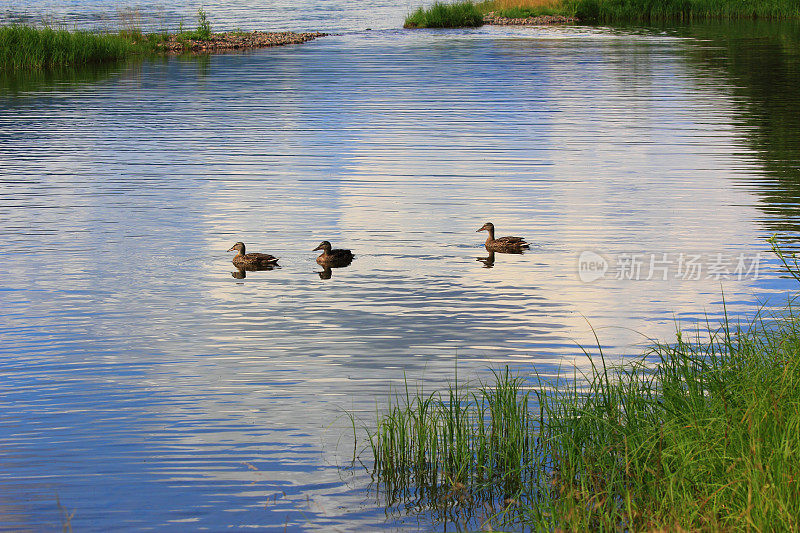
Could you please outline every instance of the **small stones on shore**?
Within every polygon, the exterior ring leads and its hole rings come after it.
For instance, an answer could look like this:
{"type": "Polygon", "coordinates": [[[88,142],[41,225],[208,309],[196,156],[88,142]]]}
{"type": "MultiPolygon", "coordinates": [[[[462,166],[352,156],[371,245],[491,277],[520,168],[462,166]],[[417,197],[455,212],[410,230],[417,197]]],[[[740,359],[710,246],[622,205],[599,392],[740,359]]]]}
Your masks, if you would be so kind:
{"type": "Polygon", "coordinates": [[[300,33],[288,32],[266,32],[255,31],[251,32],[237,32],[215,33],[207,40],[199,40],[183,39],[179,35],[173,35],[167,40],[157,45],[164,51],[170,53],[199,52],[213,52],[261,48],[293,44],[300,44],[329,34],[317,32],[300,33]]]}
{"type": "Polygon", "coordinates": [[[546,15],[524,18],[511,18],[496,16],[494,11],[485,14],[483,20],[484,24],[505,26],[516,25],[548,25],[574,23],[579,21],[579,18],[560,15],[546,15]]]}

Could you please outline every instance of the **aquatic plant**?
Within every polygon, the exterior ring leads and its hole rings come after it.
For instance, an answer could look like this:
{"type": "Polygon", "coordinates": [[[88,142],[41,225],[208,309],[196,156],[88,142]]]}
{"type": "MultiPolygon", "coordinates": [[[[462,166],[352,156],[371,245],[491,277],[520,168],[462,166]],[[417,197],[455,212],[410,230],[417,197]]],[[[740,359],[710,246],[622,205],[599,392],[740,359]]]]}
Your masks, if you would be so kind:
{"type": "MultiPolygon", "coordinates": [[[[505,370],[494,372],[491,381],[470,386],[454,382],[447,391],[425,395],[422,390],[394,395],[368,435],[373,461],[372,474],[389,507],[427,511],[435,520],[475,523],[477,527],[521,525],[537,530],[798,530],[800,509],[800,322],[791,304],[783,311],[770,314],[762,310],[750,322],[734,324],[726,317],[721,325],[689,338],[679,331],[673,343],[658,343],[634,363],[607,365],[601,349],[593,359],[590,373],[583,375],[576,370],[549,379],[535,373],[530,380],[505,370]]],[[[798,277],[797,262],[775,249],[793,276],[798,277]]]]}
{"type": "Polygon", "coordinates": [[[566,15],[568,10],[563,4],[563,0],[486,0],[475,5],[481,13],[486,13],[493,12],[496,16],[508,18],[524,18],[548,15],[566,15]]]}
{"type": "Polygon", "coordinates": [[[196,29],[192,31],[183,31],[182,22],[180,31],[176,35],[176,39],[180,41],[207,41],[211,39],[213,34],[212,35],[211,25],[204,10],[201,7],[198,11],[198,25],[196,29]]]}
{"type": "MultiPolygon", "coordinates": [[[[663,21],[682,22],[717,19],[727,20],[738,19],[800,19],[800,4],[794,0],[486,0],[471,7],[480,15],[493,11],[497,17],[522,18],[545,15],[560,15],[578,18],[585,22],[621,23],[628,22],[646,23],[663,21]]],[[[421,8],[406,19],[405,27],[455,27],[480,25],[471,18],[464,22],[456,15],[456,9],[447,7],[455,4],[437,4],[426,10],[421,8]]]]}
{"type": "Polygon", "coordinates": [[[0,26],[0,66],[4,69],[44,69],[59,66],[75,67],[93,63],[98,63],[119,60],[142,50],[144,41],[137,41],[134,37],[125,35],[96,33],[84,31],[69,31],[20,25],[0,26]]]}
{"type": "Polygon", "coordinates": [[[720,19],[792,19],[800,18],[800,3],[793,0],[564,0],[564,8],[582,19],[603,22],[615,22],[630,21],[639,22],[672,21],[687,22],[697,20],[720,19]]]}
{"type": "Polygon", "coordinates": [[[483,25],[483,17],[474,4],[469,0],[452,3],[436,2],[428,8],[420,8],[405,18],[404,28],[440,28],[473,27],[483,25]]]}

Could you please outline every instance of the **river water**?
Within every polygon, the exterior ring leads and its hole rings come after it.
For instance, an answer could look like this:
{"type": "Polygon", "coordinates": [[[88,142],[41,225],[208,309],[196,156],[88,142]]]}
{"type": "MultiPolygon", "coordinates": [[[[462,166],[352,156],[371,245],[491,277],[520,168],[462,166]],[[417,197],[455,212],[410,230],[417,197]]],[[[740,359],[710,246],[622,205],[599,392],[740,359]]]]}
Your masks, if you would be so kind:
{"type": "MultiPolygon", "coordinates": [[[[797,25],[755,24],[669,28],[493,28],[439,31],[398,31],[409,5],[315,1],[297,3],[213,2],[204,5],[215,28],[323,30],[334,34],[303,45],[223,55],[166,59],[55,75],[0,74],[0,474],[0,529],[42,531],[71,526],[77,531],[238,529],[343,531],[443,529],[422,514],[385,512],[362,467],[349,468],[353,447],[346,411],[371,424],[391,388],[406,378],[431,390],[453,379],[482,379],[495,367],[552,374],[561,363],[586,368],[595,333],[609,356],[637,356],[649,341],[721,316],[723,295],[731,317],[748,317],[763,303],[780,303],[795,285],[780,274],[765,239],[777,232],[788,248],[797,238],[800,190],[800,66],[797,25]],[[500,235],[522,235],[532,243],[529,253],[486,258],[479,226],[494,221],[500,235]],[[280,269],[237,273],[226,250],[237,241],[280,257],[280,269]],[[315,264],[313,248],[323,239],[356,252],[353,265],[326,273],[315,264]]],[[[110,6],[106,1],[0,2],[0,22],[48,22],[69,27],[106,27],[136,18],[146,28],[190,26],[198,6],[187,2],[110,6]]]]}

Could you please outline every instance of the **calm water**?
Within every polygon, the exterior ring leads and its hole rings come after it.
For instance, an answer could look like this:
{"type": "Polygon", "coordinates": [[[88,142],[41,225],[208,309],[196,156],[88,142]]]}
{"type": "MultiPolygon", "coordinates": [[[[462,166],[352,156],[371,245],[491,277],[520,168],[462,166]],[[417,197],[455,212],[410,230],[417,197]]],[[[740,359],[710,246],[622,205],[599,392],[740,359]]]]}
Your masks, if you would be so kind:
{"type": "MultiPolygon", "coordinates": [[[[650,338],[667,338],[706,316],[719,317],[723,290],[731,314],[745,316],[763,301],[780,301],[793,284],[778,274],[764,239],[778,231],[790,247],[798,235],[800,184],[800,69],[797,27],[771,25],[615,30],[579,27],[397,32],[407,5],[316,1],[297,4],[209,3],[205,8],[219,27],[317,29],[339,33],[304,45],[201,58],[176,59],[46,77],[0,75],[0,445],[0,529],[41,531],[61,528],[67,512],[76,531],[261,528],[332,531],[431,529],[425,517],[385,512],[360,469],[344,469],[353,450],[343,410],[357,410],[366,421],[404,375],[432,390],[454,376],[476,379],[503,365],[551,372],[563,361],[587,365],[577,344],[593,345],[592,326],[610,355],[637,356],[650,338]],[[499,255],[488,269],[477,228],[489,219],[501,233],[523,235],[535,245],[525,255],[499,255]],[[238,276],[225,251],[237,240],[280,257],[281,269],[238,276]],[[322,280],[312,250],[323,238],[356,251],[356,261],[322,280]],[[578,258],[589,250],[610,263],[606,276],[591,283],[580,280],[578,258]],[[730,270],[762,253],[758,274],[707,276],[719,253],[730,270]],[[703,271],[697,280],[678,270],[680,259],[698,255],[703,271]],[[637,276],[623,266],[633,257],[642,262],[637,276]]],[[[48,19],[71,26],[102,26],[120,15],[104,1],[0,3],[0,22],[48,19]]],[[[178,1],[169,6],[130,4],[145,25],[166,27],[192,18],[196,6],[178,1]]]]}

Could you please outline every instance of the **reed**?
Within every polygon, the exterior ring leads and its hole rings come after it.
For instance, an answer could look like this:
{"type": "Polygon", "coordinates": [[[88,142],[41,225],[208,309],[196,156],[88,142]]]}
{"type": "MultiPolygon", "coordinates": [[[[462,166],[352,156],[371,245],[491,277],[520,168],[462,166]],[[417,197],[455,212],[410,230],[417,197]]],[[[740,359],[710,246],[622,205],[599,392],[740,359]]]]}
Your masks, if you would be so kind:
{"type": "Polygon", "coordinates": [[[405,27],[455,27],[480,25],[475,14],[466,19],[460,14],[475,11],[479,16],[492,11],[498,16],[513,18],[522,18],[546,15],[561,15],[579,18],[582,22],[623,23],[687,22],[708,20],[763,19],[800,19],[800,3],[795,0],[486,0],[474,5],[469,2],[460,2],[456,4],[446,4],[436,3],[428,9],[420,8],[406,19],[405,27]]]}
{"type": "MultiPolygon", "coordinates": [[[[791,305],[778,313],[759,312],[750,322],[734,324],[726,318],[722,324],[689,338],[679,332],[674,342],[654,345],[642,358],[625,365],[607,365],[600,350],[587,376],[576,371],[548,379],[534,373],[532,381],[504,370],[494,372],[489,382],[472,385],[455,382],[445,391],[425,394],[420,390],[392,395],[388,410],[380,416],[368,436],[374,460],[372,473],[389,506],[423,510],[439,520],[481,527],[525,526],[537,530],[798,530],[800,512],[800,321],[791,305]]],[[[778,252],[785,265],[798,277],[797,263],[778,252]]]]}
{"type": "Polygon", "coordinates": [[[563,0],[486,0],[475,5],[481,13],[486,13],[493,12],[498,16],[509,18],[523,18],[540,16],[545,15],[556,15],[567,14],[568,9],[563,0]]]}
{"type": "Polygon", "coordinates": [[[0,66],[4,69],[46,69],[56,67],[77,67],[89,64],[120,60],[142,50],[142,42],[121,34],[102,34],[83,31],[70,31],[19,25],[0,26],[0,66]]]}
{"type": "Polygon", "coordinates": [[[720,20],[747,19],[800,19],[800,3],[793,0],[563,0],[562,8],[584,20],[603,22],[655,22],[659,21],[686,22],[715,19],[720,20]]]}
{"type": "Polygon", "coordinates": [[[420,8],[405,18],[404,28],[441,28],[474,27],[483,25],[483,16],[471,0],[448,3],[436,2],[428,8],[420,8]]]}
{"type": "Polygon", "coordinates": [[[48,70],[82,67],[87,65],[113,62],[139,55],[153,54],[159,52],[159,44],[173,37],[188,48],[191,41],[207,41],[213,38],[211,24],[204,10],[200,9],[198,13],[198,27],[191,31],[181,31],[173,36],[166,33],[143,34],[136,21],[135,14],[123,14],[123,29],[115,33],[108,32],[70,31],[63,29],[22,25],[0,26],[0,68],[5,71],[48,70]]]}
{"type": "Polygon", "coordinates": [[[196,29],[191,31],[179,31],[175,36],[178,41],[207,41],[211,39],[213,34],[212,32],[211,25],[204,10],[201,7],[198,11],[198,25],[196,29]]]}

